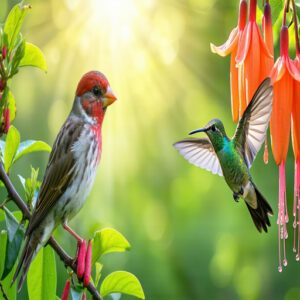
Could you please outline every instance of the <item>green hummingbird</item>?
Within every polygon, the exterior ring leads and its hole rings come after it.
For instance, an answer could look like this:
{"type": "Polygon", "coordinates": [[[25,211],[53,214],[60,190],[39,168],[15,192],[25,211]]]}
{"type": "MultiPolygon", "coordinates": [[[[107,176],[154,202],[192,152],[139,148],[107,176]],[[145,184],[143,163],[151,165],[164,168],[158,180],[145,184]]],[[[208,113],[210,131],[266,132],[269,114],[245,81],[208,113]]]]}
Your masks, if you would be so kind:
{"type": "Polygon", "coordinates": [[[273,90],[270,78],[266,78],[260,85],[251,100],[239,122],[232,140],[227,136],[222,121],[218,119],[211,120],[205,127],[191,131],[189,135],[201,132],[205,132],[209,138],[195,138],[182,140],[174,144],[174,146],[186,160],[198,167],[202,168],[224,177],[226,182],[232,191],[234,200],[238,202],[240,197],[244,199],[255,225],[258,230],[267,232],[267,226],[271,226],[268,215],[273,215],[272,209],[254,183],[249,170],[254,160],[256,155],[264,141],[268,127],[272,108],[272,104],[273,90]]]}

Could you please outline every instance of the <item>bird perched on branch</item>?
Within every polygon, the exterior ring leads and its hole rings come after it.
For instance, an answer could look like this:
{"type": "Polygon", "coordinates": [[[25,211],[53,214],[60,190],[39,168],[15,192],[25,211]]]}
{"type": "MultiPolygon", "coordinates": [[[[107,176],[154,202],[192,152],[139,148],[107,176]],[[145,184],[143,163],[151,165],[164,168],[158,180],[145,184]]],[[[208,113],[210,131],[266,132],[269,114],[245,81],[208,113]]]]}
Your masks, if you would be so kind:
{"type": "Polygon", "coordinates": [[[231,139],[227,137],[223,123],[218,119],[212,119],[205,127],[189,132],[192,134],[203,132],[207,134],[208,138],[203,138],[185,139],[174,144],[174,146],[186,160],[198,167],[202,168],[224,177],[226,182],[232,191],[234,200],[238,201],[240,197],[244,199],[255,225],[258,230],[267,232],[267,226],[270,226],[268,214],[273,214],[272,209],[266,200],[255,185],[249,171],[257,153],[265,139],[266,133],[271,115],[273,90],[270,79],[266,78],[258,88],[239,122],[233,138],[231,139]]]}
{"type": "Polygon", "coordinates": [[[67,224],[68,220],[75,216],[83,205],[92,187],[95,177],[97,166],[101,157],[102,147],[102,134],[101,136],[102,123],[108,106],[114,102],[116,98],[105,76],[101,73],[97,71],[92,71],[85,74],[81,79],[78,84],[72,109],[55,140],[39,193],[36,205],[32,214],[26,233],[26,242],[20,260],[13,278],[13,283],[20,272],[21,274],[18,285],[18,290],[20,290],[26,277],[31,262],[41,248],[46,244],[55,228],[60,224],[71,234],[76,238],[80,246],[83,242],[82,238],[71,229],[67,224]]]}

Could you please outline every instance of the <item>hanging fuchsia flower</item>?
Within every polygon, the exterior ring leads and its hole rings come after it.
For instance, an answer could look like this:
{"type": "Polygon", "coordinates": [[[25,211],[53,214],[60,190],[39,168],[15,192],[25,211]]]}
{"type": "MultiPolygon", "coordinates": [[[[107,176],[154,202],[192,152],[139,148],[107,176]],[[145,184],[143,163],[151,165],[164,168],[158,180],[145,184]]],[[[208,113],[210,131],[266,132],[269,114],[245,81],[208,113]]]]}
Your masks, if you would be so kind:
{"type": "Polygon", "coordinates": [[[266,75],[265,67],[262,72],[262,62],[268,59],[272,59],[273,57],[263,39],[259,28],[256,22],[256,10],[257,0],[250,0],[249,22],[247,23],[242,35],[237,52],[236,59],[236,63],[238,67],[240,110],[239,116],[242,115],[253,96],[257,88],[266,75]]]}
{"type": "MultiPolygon", "coordinates": [[[[300,221],[299,223],[300,217],[300,82],[294,80],[294,90],[292,106],[292,139],[293,149],[295,160],[294,185],[294,199],[293,212],[294,220],[293,224],[294,230],[294,245],[293,249],[295,253],[297,251],[296,258],[298,261],[300,258],[300,221]],[[296,246],[296,237],[297,225],[298,227],[297,249],[296,246]]],[[[300,53],[298,48],[296,56],[295,63],[300,72],[300,53]]]]}
{"type": "Polygon", "coordinates": [[[289,139],[291,124],[291,117],[293,97],[293,80],[300,81],[300,73],[294,63],[290,58],[288,52],[289,44],[288,27],[283,24],[280,35],[280,56],[277,60],[273,68],[271,75],[274,86],[273,108],[271,118],[270,127],[272,143],[272,150],[275,161],[279,168],[279,191],[278,226],[279,243],[278,247],[279,255],[279,271],[282,271],[282,263],[286,266],[287,264],[285,242],[288,236],[286,225],[289,219],[288,215],[286,199],[286,188],[285,165],[289,144],[289,139]],[[281,254],[281,240],[283,245],[283,260],[281,254]]]}
{"type": "Polygon", "coordinates": [[[231,54],[230,69],[231,98],[232,116],[234,122],[237,122],[239,118],[239,97],[238,74],[238,70],[236,66],[236,62],[235,62],[238,46],[240,42],[241,37],[246,24],[247,18],[247,0],[241,0],[240,2],[239,13],[238,26],[233,29],[230,34],[228,40],[224,44],[220,46],[216,46],[211,43],[211,51],[223,57],[231,54]]]}

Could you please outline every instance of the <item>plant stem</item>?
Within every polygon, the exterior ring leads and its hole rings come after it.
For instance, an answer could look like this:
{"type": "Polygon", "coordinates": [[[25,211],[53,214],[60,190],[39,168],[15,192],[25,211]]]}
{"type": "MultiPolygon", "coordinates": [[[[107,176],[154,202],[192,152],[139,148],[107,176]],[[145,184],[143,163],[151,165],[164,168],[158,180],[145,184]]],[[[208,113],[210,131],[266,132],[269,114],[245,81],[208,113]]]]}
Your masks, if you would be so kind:
{"type": "Polygon", "coordinates": [[[293,13],[294,25],[295,34],[296,48],[296,53],[299,54],[300,54],[299,36],[298,31],[298,22],[297,13],[296,9],[295,0],[292,0],[293,13]]]}
{"type": "MultiPolygon", "coordinates": [[[[2,162],[0,162],[0,178],[3,182],[6,188],[8,193],[11,197],[11,198],[22,212],[25,218],[30,219],[31,215],[29,209],[16,190],[10,179],[6,173],[2,162]]],[[[76,273],[76,264],[74,261],[57,242],[53,237],[50,237],[48,243],[54,250],[58,255],[65,265],[69,267],[76,273]]],[[[90,282],[87,288],[91,295],[92,295],[93,299],[102,300],[102,298],[99,293],[96,287],[90,282]]]]}
{"type": "Polygon", "coordinates": [[[3,287],[2,283],[0,281],[0,287],[2,295],[5,300],[9,300],[7,296],[3,287]]]}

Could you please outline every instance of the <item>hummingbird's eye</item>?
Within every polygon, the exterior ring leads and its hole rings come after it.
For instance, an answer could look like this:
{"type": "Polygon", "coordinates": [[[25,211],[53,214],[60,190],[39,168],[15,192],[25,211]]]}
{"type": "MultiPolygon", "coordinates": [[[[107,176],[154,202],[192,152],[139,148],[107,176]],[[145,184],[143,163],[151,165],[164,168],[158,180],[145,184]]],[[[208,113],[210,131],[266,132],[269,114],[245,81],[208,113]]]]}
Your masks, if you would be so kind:
{"type": "Polygon", "coordinates": [[[212,124],[211,129],[214,133],[216,130],[216,129],[215,125],[213,125],[212,124]]]}
{"type": "Polygon", "coordinates": [[[101,91],[99,87],[97,86],[93,87],[93,90],[92,91],[95,96],[99,96],[101,93],[101,91]]]}

